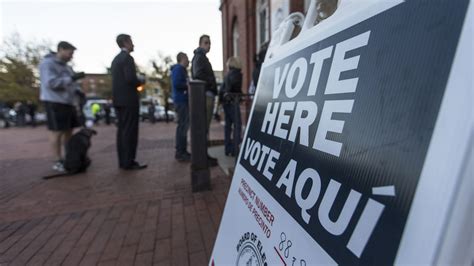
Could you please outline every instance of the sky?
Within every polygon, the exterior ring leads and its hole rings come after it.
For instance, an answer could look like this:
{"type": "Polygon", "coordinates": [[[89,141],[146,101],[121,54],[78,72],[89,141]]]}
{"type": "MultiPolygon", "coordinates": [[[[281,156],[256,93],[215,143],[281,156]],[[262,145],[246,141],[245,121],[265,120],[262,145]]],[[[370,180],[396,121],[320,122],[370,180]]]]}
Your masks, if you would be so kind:
{"type": "Polygon", "coordinates": [[[214,70],[222,70],[222,32],[221,13],[219,9],[220,0],[143,0],[139,1],[121,0],[87,0],[81,1],[59,0],[50,1],[38,0],[21,1],[0,0],[0,36],[2,40],[17,31],[23,40],[38,42],[45,40],[52,43],[51,49],[55,51],[57,42],[64,40],[71,43],[78,48],[74,55],[74,71],[84,71],[88,73],[104,73],[119,49],[115,41],[116,36],[121,33],[130,34],[135,45],[135,50],[132,54],[138,66],[151,69],[150,59],[158,57],[158,53],[171,56],[175,62],[177,53],[181,51],[185,52],[191,61],[194,49],[198,47],[199,36],[206,34],[211,35],[211,51],[207,53],[214,70]]]}

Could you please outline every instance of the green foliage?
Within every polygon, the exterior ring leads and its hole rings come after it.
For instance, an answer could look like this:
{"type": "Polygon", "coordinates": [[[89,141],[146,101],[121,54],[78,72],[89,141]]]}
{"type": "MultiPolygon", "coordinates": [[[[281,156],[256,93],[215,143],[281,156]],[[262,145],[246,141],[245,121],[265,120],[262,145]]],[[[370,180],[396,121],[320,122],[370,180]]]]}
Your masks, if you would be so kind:
{"type": "Polygon", "coordinates": [[[40,43],[25,42],[17,32],[6,38],[0,49],[0,101],[11,103],[18,101],[22,101],[31,100],[37,102],[39,91],[39,79],[38,66],[43,56],[49,51],[49,47],[48,43],[44,41],[40,43]]]}
{"type": "Polygon", "coordinates": [[[15,83],[0,83],[0,101],[1,101],[12,104],[17,101],[25,101],[29,100],[33,101],[37,101],[37,96],[34,91],[28,88],[19,85],[15,83]]]}

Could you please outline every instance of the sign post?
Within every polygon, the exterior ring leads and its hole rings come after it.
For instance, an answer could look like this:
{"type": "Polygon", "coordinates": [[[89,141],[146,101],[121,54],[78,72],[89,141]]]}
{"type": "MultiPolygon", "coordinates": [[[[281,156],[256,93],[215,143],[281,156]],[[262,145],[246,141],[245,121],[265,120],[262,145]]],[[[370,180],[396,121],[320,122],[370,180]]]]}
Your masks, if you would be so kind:
{"type": "MultiPolygon", "coordinates": [[[[461,215],[472,212],[472,174],[474,133],[472,71],[472,4],[467,0],[458,0],[454,5],[445,1],[371,1],[342,1],[333,15],[315,26],[310,26],[316,13],[314,1],[299,35],[290,41],[287,25],[295,25],[284,20],[273,36],[261,74],[249,122],[239,156],[211,260],[210,265],[300,265],[338,264],[359,265],[469,263],[472,259],[472,215],[461,215]],[[464,230],[471,230],[471,237],[463,238],[466,245],[456,244],[464,230]]],[[[303,15],[289,15],[299,21],[303,15]]]]}
{"type": "Polygon", "coordinates": [[[207,156],[207,143],[206,114],[205,116],[206,110],[205,82],[200,80],[191,80],[189,92],[190,98],[189,104],[190,116],[191,146],[191,175],[192,191],[195,192],[211,189],[210,174],[207,156]]]}

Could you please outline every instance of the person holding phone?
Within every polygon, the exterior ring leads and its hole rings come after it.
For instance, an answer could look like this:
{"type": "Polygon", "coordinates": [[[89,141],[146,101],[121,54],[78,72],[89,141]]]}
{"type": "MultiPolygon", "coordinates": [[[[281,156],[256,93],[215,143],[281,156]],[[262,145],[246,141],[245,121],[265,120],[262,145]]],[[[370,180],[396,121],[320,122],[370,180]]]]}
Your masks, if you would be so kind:
{"type": "Polygon", "coordinates": [[[64,162],[62,154],[65,153],[65,146],[71,137],[74,128],[80,126],[79,120],[76,111],[75,103],[77,95],[83,95],[79,85],[76,81],[85,77],[84,72],[75,73],[68,63],[73,57],[76,47],[65,41],[60,41],[57,46],[57,52],[51,52],[43,58],[39,66],[40,78],[40,99],[44,105],[47,117],[47,126],[50,132],[50,138],[51,149],[55,158],[55,162],[52,167],[54,171],[65,172],[63,161],[64,162]]]}

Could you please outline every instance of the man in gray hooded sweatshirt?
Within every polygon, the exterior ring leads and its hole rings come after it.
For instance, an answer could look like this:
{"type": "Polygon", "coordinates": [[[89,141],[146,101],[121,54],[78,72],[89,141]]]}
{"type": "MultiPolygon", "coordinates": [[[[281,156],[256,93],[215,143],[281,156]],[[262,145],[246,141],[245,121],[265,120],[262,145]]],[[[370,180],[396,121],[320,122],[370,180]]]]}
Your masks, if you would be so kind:
{"type": "Polygon", "coordinates": [[[44,104],[47,117],[47,125],[50,132],[50,141],[52,150],[56,160],[53,166],[53,170],[64,172],[63,158],[62,153],[66,144],[72,135],[73,128],[80,125],[76,112],[75,99],[78,94],[82,94],[79,84],[75,81],[84,77],[84,72],[76,73],[67,63],[71,60],[76,49],[73,45],[64,41],[60,41],[57,47],[57,53],[52,52],[44,57],[39,66],[41,87],[40,99],[44,104]]]}

